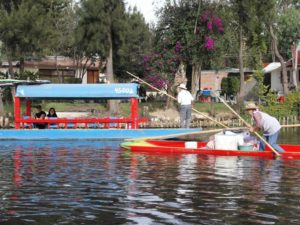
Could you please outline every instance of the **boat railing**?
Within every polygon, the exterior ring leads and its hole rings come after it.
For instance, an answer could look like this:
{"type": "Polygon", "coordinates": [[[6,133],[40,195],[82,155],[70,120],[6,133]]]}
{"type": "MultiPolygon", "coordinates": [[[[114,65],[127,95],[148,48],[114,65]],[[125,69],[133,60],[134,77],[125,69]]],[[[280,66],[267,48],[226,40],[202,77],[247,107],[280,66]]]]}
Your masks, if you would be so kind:
{"type": "Polygon", "coordinates": [[[138,128],[139,124],[143,123],[147,123],[149,122],[148,118],[139,118],[136,120],[132,118],[60,118],[52,119],[54,118],[38,119],[25,117],[17,121],[21,124],[20,128],[24,129],[27,128],[31,129],[36,127],[33,125],[39,123],[43,124],[47,124],[47,128],[51,129],[60,128],[71,128],[75,129],[80,127],[89,128],[107,128],[105,129],[114,128],[120,128],[133,129],[138,128]]]}

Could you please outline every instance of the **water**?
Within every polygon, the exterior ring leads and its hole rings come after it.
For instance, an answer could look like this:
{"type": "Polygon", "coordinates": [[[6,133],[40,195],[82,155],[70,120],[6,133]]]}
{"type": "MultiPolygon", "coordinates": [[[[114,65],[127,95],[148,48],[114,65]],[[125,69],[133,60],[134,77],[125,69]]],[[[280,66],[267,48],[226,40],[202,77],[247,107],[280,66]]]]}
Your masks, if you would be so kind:
{"type": "MultiPolygon", "coordinates": [[[[1,141],[0,152],[0,224],[19,225],[30,225],[125,224],[201,224],[209,225],[230,224],[300,224],[300,161],[263,160],[259,158],[241,157],[214,157],[195,155],[166,155],[134,154],[120,150],[118,146],[120,142],[74,141],[31,141],[1,141]]],[[[284,132],[280,141],[287,142],[300,143],[299,136],[299,129],[294,132],[284,132]]]]}

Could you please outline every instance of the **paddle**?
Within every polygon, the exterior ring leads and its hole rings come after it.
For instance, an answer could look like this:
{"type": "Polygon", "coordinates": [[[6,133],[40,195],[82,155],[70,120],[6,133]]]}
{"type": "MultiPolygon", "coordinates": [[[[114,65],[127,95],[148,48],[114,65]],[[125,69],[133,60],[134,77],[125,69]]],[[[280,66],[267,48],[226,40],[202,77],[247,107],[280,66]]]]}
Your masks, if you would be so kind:
{"type": "Polygon", "coordinates": [[[197,131],[181,133],[177,134],[173,134],[157,136],[152,136],[140,138],[135,138],[125,139],[125,141],[134,141],[150,139],[164,139],[168,138],[184,136],[188,135],[201,134],[205,134],[217,132],[223,131],[223,129],[214,129],[212,130],[207,130],[197,131]]]}
{"type": "Polygon", "coordinates": [[[159,136],[152,136],[140,138],[135,138],[125,139],[125,141],[143,140],[150,139],[164,139],[168,138],[184,136],[189,135],[200,134],[198,135],[205,134],[220,132],[226,130],[234,130],[245,129],[245,127],[235,127],[237,128],[216,129],[209,130],[195,131],[188,132],[176,134],[163,135],[159,136]]]}
{"type": "MultiPolygon", "coordinates": [[[[125,71],[126,73],[142,82],[143,83],[144,83],[153,89],[161,93],[162,93],[167,96],[176,101],[178,100],[174,97],[165,92],[163,92],[157,88],[147,82],[143,80],[137,76],[127,71],[125,71]]],[[[214,122],[222,126],[223,127],[227,128],[229,127],[225,125],[204,114],[194,108],[192,108],[192,110],[203,116],[208,119],[209,119],[214,122]]]]}
{"type": "MultiPolygon", "coordinates": [[[[220,96],[216,95],[221,102],[233,113],[249,128],[253,127],[245,121],[240,115],[225,102],[220,96]]],[[[253,133],[262,141],[273,151],[276,156],[281,156],[267,141],[256,132],[253,133]]]]}
{"type": "Polygon", "coordinates": [[[286,128],[300,127],[300,124],[292,124],[288,125],[281,125],[281,127],[286,128]]]}

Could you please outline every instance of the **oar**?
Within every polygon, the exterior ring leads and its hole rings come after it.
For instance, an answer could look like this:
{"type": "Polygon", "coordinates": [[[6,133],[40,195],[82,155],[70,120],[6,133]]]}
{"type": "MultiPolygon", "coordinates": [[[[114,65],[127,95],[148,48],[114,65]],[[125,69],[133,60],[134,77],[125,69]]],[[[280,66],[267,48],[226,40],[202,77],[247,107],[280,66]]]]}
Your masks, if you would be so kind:
{"type": "MultiPolygon", "coordinates": [[[[153,89],[161,93],[162,93],[167,96],[176,101],[178,100],[174,97],[165,92],[163,92],[157,88],[147,82],[135,75],[127,71],[126,72],[126,73],[142,82],[143,83],[144,83],[153,89]]],[[[204,114],[194,108],[192,108],[192,110],[203,116],[208,119],[209,119],[214,122],[222,126],[223,127],[227,128],[229,127],[225,125],[204,114]]]]}
{"type": "MultiPolygon", "coordinates": [[[[245,121],[240,115],[225,102],[220,96],[216,95],[222,103],[224,103],[226,107],[240,119],[241,119],[242,122],[249,128],[253,127],[245,121]]],[[[273,151],[276,156],[281,156],[267,141],[256,132],[253,133],[262,141],[273,151]]]]}
{"type": "Polygon", "coordinates": [[[125,139],[125,141],[134,141],[150,139],[164,139],[168,138],[184,136],[188,135],[201,134],[205,134],[219,132],[225,130],[223,129],[214,129],[212,130],[208,130],[196,131],[181,133],[177,134],[173,134],[157,136],[151,136],[139,138],[135,138],[125,139]]]}
{"type": "Polygon", "coordinates": [[[245,127],[235,127],[237,128],[216,129],[208,130],[194,131],[182,133],[177,134],[173,134],[157,136],[151,136],[139,138],[135,138],[125,139],[125,141],[134,141],[150,139],[164,139],[168,138],[184,136],[188,135],[192,135],[199,134],[199,135],[213,133],[220,132],[226,130],[234,130],[245,129],[245,127]]]}
{"type": "Polygon", "coordinates": [[[300,124],[292,124],[288,125],[281,125],[281,127],[286,128],[300,127],[300,124]]]}

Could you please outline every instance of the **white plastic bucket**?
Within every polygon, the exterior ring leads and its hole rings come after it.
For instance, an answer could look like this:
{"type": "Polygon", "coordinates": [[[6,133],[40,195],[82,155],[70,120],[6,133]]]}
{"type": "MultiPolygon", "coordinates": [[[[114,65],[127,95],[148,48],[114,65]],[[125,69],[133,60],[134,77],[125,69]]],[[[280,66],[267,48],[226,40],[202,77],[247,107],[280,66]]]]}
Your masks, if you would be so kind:
{"type": "Polygon", "coordinates": [[[241,135],[233,134],[216,134],[215,137],[215,148],[218,150],[238,150],[238,145],[241,144],[239,145],[243,144],[241,142],[240,144],[242,137],[241,135]]]}
{"type": "Polygon", "coordinates": [[[197,142],[193,141],[187,141],[189,142],[185,142],[185,148],[193,149],[197,148],[197,142]]]}

